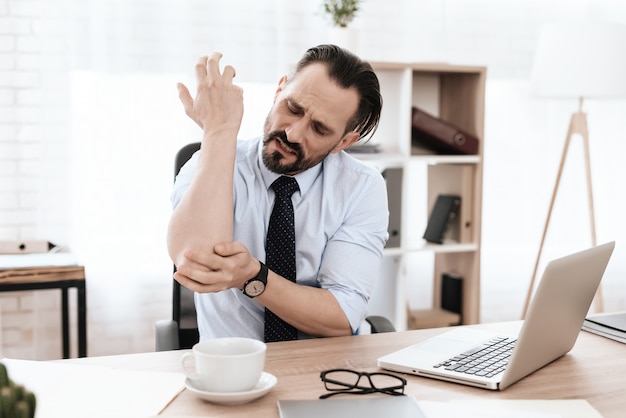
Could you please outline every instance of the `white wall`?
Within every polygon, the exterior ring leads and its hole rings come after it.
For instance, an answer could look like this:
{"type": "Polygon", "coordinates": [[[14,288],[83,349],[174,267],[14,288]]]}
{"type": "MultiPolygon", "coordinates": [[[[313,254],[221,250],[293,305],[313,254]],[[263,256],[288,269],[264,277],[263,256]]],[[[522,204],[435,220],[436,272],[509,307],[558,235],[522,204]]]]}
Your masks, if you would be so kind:
{"type": "MultiPolygon", "coordinates": [[[[163,0],[0,0],[0,239],[48,239],[71,246],[88,268],[89,355],[152,350],[152,325],[155,319],[169,316],[170,268],[164,249],[173,150],[197,137],[198,132],[179,109],[174,83],[180,79],[193,85],[193,66],[198,56],[217,49],[237,68],[239,81],[274,83],[308,46],[326,41],[327,22],[322,18],[320,1],[259,0],[170,2],[163,0]],[[133,170],[121,181],[118,175],[128,169],[133,170]],[[149,202],[150,211],[138,203],[149,202]]],[[[626,4],[618,0],[525,1],[479,0],[366,0],[354,26],[360,30],[359,53],[371,60],[436,61],[487,66],[484,201],[483,207],[482,318],[486,321],[518,318],[530,277],[569,118],[577,103],[544,101],[530,97],[528,82],[533,53],[542,22],[585,19],[626,23],[626,4]]],[[[605,278],[606,308],[626,308],[624,251],[620,244],[624,235],[623,150],[625,101],[587,102],[599,242],[618,239],[615,255],[605,278]]],[[[60,356],[58,298],[52,291],[1,295],[2,355],[26,358],[55,358],[60,356]]],[[[589,240],[579,151],[574,150],[570,158],[546,246],[545,259],[586,246],[589,240]]],[[[258,124],[256,114],[248,126],[258,124]]],[[[419,287],[410,290],[419,296],[419,287]]]]}

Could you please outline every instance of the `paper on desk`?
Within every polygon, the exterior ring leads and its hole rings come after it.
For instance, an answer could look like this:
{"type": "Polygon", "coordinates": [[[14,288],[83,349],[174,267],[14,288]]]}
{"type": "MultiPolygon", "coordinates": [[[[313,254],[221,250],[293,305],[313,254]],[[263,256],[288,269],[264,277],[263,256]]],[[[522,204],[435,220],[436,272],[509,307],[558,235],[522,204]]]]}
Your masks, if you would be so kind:
{"type": "Polygon", "coordinates": [[[69,253],[33,253],[31,254],[0,254],[0,269],[26,268],[31,267],[54,267],[75,266],[79,264],[75,254],[69,253]]]}
{"type": "Polygon", "coordinates": [[[0,360],[7,366],[11,380],[23,385],[35,394],[37,399],[36,418],[61,417],[65,418],[144,417],[157,415],[163,409],[184,389],[184,375],[178,373],[118,370],[104,367],[9,359],[0,360]]]}
{"type": "Polygon", "coordinates": [[[452,400],[447,402],[425,401],[417,401],[427,418],[447,418],[453,416],[468,418],[602,418],[601,414],[585,400],[507,400],[482,399],[478,400],[452,400]]]}

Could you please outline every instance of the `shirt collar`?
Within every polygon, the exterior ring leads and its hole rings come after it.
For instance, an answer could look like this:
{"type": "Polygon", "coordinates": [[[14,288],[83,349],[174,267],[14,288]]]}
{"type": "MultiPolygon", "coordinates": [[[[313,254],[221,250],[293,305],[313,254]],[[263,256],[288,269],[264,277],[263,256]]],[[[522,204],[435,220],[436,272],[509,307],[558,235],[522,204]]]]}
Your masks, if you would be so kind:
{"type": "MultiPolygon", "coordinates": [[[[304,196],[311,187],[315,180],[321,172],[323,164],[320,163],[315,166],[310,168],[305,171],[294,176],[298,183],[301,196],[304,196]]],[[[278,174],[271,171],[266,167],[262,159],[263,138],[260,139],[258,146],[258,163],[266,189],[269,190],[271,184],[282,174],[278,174]]]]}

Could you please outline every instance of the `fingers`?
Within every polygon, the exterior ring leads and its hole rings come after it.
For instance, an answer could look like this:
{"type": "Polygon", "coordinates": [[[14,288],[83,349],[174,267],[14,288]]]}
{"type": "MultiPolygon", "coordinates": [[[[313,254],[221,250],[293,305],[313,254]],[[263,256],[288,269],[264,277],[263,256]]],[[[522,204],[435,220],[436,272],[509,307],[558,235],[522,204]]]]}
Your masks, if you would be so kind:
{"type": "Polygon", "coordinates": [[[207,251],[201,250],[188,250],[184,252],[184,257],[187,262],[184,263],[192,266],[197,269],[202,269],[206,271],[211,271],[217,269],[215,265],[216,261],[218,261],[220,257],[216,257],[207,251]]]}
{"type": "Polygon", "coordinates": [[[205,56],[200,57],[198,61],[195,66],[196,79],[198,83],[204,82],[204,81],[207,77],[207,62],[208,58],[205,54],[205,56]]]}
{"type": "Polygon", "coordinates": [[[215,269],[215,256],[206,256],[188,251],[185,254],[185,261],[177,266],[177,270],[173,278],[186,287],[199,292],[220,291],[226,289],[227,287],[222,278],[222,273],[217,269],[215,269]]]}
{"type": "Polygon", "coordinates": [[[207,251],[187,250],[184,254],[184,260],[177,265],[177,271],[174,278],[184,286],[201,293],[222,291],[231,288],[241,288],[246,280],[258,273],[259,267],[259,261],[252,257],[241,242],[226,242],[217,245],[214,254],[207,251]]]}
{"type": "Polygon", "coordinates": [[[241,253],[247,252],[247,248],[240,242],[227,242],[223,243],[217,244],[214,248],[215,253],[223,257],[232,256],[241,253]]]}
{"type": "Polygon", "coordinates": [[[196,279],[186,275],[179,271],[177,271],[173,277],[177,281],[183,286],[195,292],[202,293],[214,293],[222,291],[228,288],[225,284],[219,281],[210,280],[206,283],[196,280],[196,279]]]}
{"type": "Polygon", "coordinates": [[[189,91],[186,86],[181,83],[178,83],[177,86],[180,101],[181,101],[187,114],[189,114],[189,112],[193,107],[193,99],[189,91]]]}
{"type": "Polygon", "coordinates": [[[219,52],[212,52],[209,56],[206,62],[206,75],[209,82],[213,81],[217,81],[220,77],[219,64],[220,59],[222,58],[222,54],[219,52]]]}
{"type": "Polygon", "coordinates": [[[194,100],[189,91],[187,87],[181,83],[178,83],[177,86],[178,91],[180,100],[183,105],[185,113],[188,116],[201,128],[204,129],[202,121],[198,119],[194,113],[194,100]]]}
{"type": "Polygon", "coordinates": [[[230,65],[226,65],[221,75],[219,65],[223,54],[219,52],[214,52],[207,56],[201,57],[195,67],[197,80],[200,82],[206,79],[210,83],[222,80],[227,81],[232,81],[236,74],[236,70],[230,65]]]}
{"type": "Polygon", "coordinates": [[[236,70],[230,65],[226,65],[223,71],[223,78],[228,81],[232,81],[236,74],[236,70]]]}

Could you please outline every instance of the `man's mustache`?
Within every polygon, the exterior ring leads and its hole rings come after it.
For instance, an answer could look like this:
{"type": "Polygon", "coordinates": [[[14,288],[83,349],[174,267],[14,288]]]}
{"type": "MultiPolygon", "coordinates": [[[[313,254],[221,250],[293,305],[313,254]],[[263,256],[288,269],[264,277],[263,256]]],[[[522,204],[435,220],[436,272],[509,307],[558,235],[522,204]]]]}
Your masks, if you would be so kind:
{"type": "Polygon", "coordinates": [[[293,143],[288,140],[288,137],[285,131],[272,131],[268,136],[269,139],[273,138],[277,138],[278,139],[283,143],[285,147],[290,149],[296,153],[299,154],[301,153],[301,148],[300,144],[296,143],[293,143]]]}

